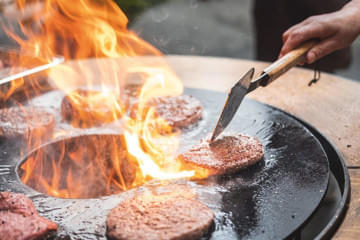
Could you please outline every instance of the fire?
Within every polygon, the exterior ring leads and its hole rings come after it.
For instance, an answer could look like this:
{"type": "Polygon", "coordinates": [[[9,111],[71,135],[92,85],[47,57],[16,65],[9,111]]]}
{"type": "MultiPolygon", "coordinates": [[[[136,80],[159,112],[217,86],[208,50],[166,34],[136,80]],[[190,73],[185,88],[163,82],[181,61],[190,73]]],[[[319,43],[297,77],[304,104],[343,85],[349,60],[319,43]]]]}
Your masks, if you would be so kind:
{"type": "MultiPolygon", "coordinates": [[[[53,196],[67,198],[88,197],[99,196],[92,193],[84,193],[95,186],[84,186],[84,182],[93,182],[105,188],[102,194],[109,194],[136,186],[150,179],[164,180],[182,178],[206,177],[206,174],[195,177],[195,171],[182,171],[183,167],[176,159],[179,142],[179,133],[173,130],[165,121],[157,116],[154,108],[147,107],[147,103],[151,98],[163,96],[174,96],[182,94],[183,86],[180,80],[161,58],[162,54],[155,48],[127,29],[128,19],[118,6],[111,0],[84,0],[78,1],[58,0],[32,1],[18,0],[17,5],[22,11],[29,2],[43,4],[41,12],[32,18],[34,24],[30,27],[24,23],[19,23],[25,38],[15,35],[8,26],[7,33],[20,44],[22,51],[50,63],[55,56],[64,56],[66,60],[91,59],[91,64],[85,61],[74,61],[72,65],[64,64],[53,68],[47,73],[52,83],[71,98],[75,105],[82,106],[81,102],[87,104],[94,109],[99,105],[106,104],[113,114],[107,119],[95,110],[96,117],[103,122],[110,122],[121,117],[124,124],[117,126],[125,130],[122,139],[97,136],[94,140],[90,140],[92,147],[84,149],[83,142],[60,143],[56,154],[49,159],[49,155],[39,150],[35,153],[21,166],[23,182],[53,196]],[[130,76],[136,75],[142,87],[138,97],[137,108],[130,110],[124,100],[124,88],[130,76]],[[72,91],[79,87],[99,91],[99,93],[81,96],[72,91]],[[130,183],[124,174],[131,163],[135,166],[136,173],[132,175],[130,183]],[[119,61],[104,61],[104,58],[118,58],[119,61]],[[155,60],[147,56],[157,56],[155,60]],[[110,152],[111,157],[103,157],[110,152]]],[[[59,131],[54,133],[54,137],[67,136],[67,132],[59,131]]],[[[34,77],[32,87],[42,88],[34,77]]],[[[19,64],[27,65],[25,59],[19,64]]],[[[79,107],[80,114],[83,110],[79,107]]]]}

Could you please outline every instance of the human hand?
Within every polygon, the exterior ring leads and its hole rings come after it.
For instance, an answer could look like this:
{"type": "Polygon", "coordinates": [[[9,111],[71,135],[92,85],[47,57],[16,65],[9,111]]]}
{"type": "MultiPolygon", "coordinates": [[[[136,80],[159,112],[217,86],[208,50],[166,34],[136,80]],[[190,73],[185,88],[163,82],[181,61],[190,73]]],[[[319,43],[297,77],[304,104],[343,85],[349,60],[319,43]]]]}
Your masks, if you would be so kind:
{"type": "Polygon", "coordinates": [[[306,63],[310,64],[336,50],[349,46],[356,38],[360,33],[360,1],[352,1],[339,11],[333,13],[314,16],[309,18],[298,24],[288,29],[283,35],[283,46],[279,56],[280,57],[308,40],[315,39],[319,40],[318,44],[317,44],[309,50],[306,56],[306,63]]]}

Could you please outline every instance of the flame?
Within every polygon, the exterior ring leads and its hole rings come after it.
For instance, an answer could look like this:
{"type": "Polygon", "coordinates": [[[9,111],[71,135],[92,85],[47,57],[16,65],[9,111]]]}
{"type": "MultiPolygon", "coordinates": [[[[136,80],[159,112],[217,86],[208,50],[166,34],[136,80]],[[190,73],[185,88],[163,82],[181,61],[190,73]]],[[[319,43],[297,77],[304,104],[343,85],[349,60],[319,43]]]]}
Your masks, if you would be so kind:
{"type": "MultiPolygon", "coordinates": [[[[38,190],[53,196],[67,198],[96,197],[122,191],[141,184],[151,179],[164,180],[182,178],[206,177],[206,173],[199,176],[192,170],[184,171],[181,163],[175,160],[179,144],[179,134],[164,120],[157,116],[155,107],[148,107],[147,101],[155,97],[180,95],[183,91],[183,86],[181,81],[161,57],[162,55],[158,50],[140,38],[133,32],[127,29],[128,18],[112,0],[80,0],[76,1],[60,0],[17,0],[17,7],[24,12],[29,3],[43,4],[42,10],[32,18],[32,24],[18,22],[25,38],[15,34],[9,25],[6,29],[7,34],[17,41],[21,48],[21,52],[41,60],[41,62],[50,63],[55,56],[64,56],[70,64],[63,64],[55,67],[46,73],[53,86],[67,94],[77,113],[76,118],[85,121],[93,121],[89,125],[112,122],[121,117],[124,122],[115,126],[123,129],[124,133],[122,137],[105,137],[97,136],[85,141],[77,139],[59,142],[50,154],[41,148],[31,155],[21,167],[22,173],[22,181],[38,190]],[[142,85],[135,108],[130,111],[125,99],[124,88],[130,77],[136,75],[142,85]],[[80,87],[94,92],[83,95],[74,90],[80,87]],[[112,114],[105,114],[99,110],[104,105],[112,114]],[[83,108],[93,109],[90,115],[83,108]],[[103,60],[116,57],[116,61],[103,60]],[[157,56],[156,60],[147,56],[157,56]],[[83,61],[70,61],[81,59],[83,61]],[[129,114],[133,110],[134,115],[129,114]]],[[[29,80],[34,91],[41,91],[42,85],[35,76],[29,80]]],[[[59,130],[54,132],[53,139],[72,134],[66,130],[59,130]]],[[[20,87],[26,82],[20,79],[7,96],[11,96],[15,89],[20,87]]],[[[17,65],[29,67],[29,60],[21,57],[17,65]]]]}

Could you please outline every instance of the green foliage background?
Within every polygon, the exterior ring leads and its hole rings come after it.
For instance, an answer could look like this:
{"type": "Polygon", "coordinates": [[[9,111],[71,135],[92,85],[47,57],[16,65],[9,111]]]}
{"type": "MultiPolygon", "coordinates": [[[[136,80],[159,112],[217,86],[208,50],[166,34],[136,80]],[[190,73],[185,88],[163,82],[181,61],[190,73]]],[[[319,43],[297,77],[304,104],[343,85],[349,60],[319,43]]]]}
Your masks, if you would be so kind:
{"type": "Polygon", "coordinates": [[[167,1],[168,0],[114,0],[118,5],[125,13],[129,19],[131,23],[134,18],[143,11],[148,8],[160,3],[167,1]]]}

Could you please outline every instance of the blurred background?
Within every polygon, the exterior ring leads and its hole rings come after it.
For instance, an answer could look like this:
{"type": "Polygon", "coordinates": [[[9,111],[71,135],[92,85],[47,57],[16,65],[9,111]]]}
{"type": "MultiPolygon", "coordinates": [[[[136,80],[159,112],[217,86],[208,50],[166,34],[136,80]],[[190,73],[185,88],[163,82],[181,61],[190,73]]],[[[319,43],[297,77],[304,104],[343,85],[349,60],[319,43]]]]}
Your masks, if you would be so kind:
{"type": "MultiPolygon", "coordinates": [[[[343,6],[348,0],[320,0],[316,1],[308,0],[220,0],[114,0],[129,17],[129,28],[159,49],[165,54],[192,55],[237,58],[267,61],[275,61],[281,46],[281,34],[289,27],[312,15],[335,11],[343,6]]],[[[308,68],[315,68],[340,75],[344,77],[360,81],[360,40],[356,39],[351,48],[340,51],[308,68]]],[[[15,13],[11,11],[12,0],[2,0],[0,8],[2,18],[14,17],[15,13]]],[[[10,40],[1,32],[0,39],[1,44],[8,44],[10,40]]]]}

